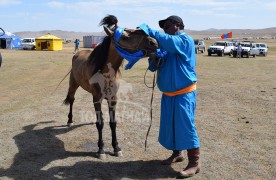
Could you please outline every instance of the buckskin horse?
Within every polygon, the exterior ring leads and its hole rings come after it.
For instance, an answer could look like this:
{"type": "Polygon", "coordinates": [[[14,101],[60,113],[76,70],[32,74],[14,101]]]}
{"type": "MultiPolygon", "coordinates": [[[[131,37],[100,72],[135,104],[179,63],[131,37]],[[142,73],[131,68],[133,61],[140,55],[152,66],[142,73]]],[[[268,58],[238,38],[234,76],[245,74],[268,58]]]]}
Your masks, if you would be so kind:
{"type": "Polygon", "coordinates": [[[116,17],[112,15],[109,15],[102,19],[99,25],[102,25],[107,35],[104,39],[102,43],[97,46],[93,51],[87,50],[83,50],[74,55],[72,59],[72,68],[70,72],[69,88],[66,98],[63,103],[70,106],[67,125],[70,127],[73,123],[73,115],[72,111],[73,107],[75,92],[80,85],[85,90],[92,94],[93,98],[93,102],[97,118],[96,125],[98,132],[98,147],[99,149],[97,153],[100,159],[105,159],[104,144],[102,134],[102,130],[104,126],[104,121],[101,106],[103,100],[106,99],[108,103],[109,114],[110,118],[109,124],[111,129],[112,139],[112,148],[113,146],[115,156],[122,156],[122,152],[118,145],[116,134],[116,122],[115,113],[117,97],[116,94],[119,87],[119,83],[120,73],[119,69],[124,59],[115,48],[119,48],[130,54],[140,51],[143,57],[147,57],[150,53],[154,53],[158,45],[156,40],[146,35],[142,30],[136,29],[124,29],[120,28],[121,32],[120,36],[116,36],[118,27],[117,23],[118,21],[116,17]]]}

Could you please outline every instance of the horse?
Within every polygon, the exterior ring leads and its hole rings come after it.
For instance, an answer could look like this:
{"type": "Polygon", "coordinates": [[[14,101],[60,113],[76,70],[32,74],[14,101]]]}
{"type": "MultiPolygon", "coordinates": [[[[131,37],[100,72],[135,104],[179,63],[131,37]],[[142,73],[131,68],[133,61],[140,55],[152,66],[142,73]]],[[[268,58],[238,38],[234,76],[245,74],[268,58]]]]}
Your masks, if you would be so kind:
{"type": "Polygon", "coordinates": [[[74,96],[78,87],[81,87],[88,92],[92,94],[94,107],[96,114],[97,122],[96,120],[96,125],[98,132],[98,150],[97,154],[100,159],[105,159],[104,144],[102,134],[102,130],[104,126],[104,121],[101,106],[103,99],[107,100],[110,118],[109,125],[111,129],[112,139],[112,148],[113,146],[115,156],[122,156],[122,152],[118,145],[116,134],[116,121],[115,114],[117,99],[117,92],[119,87],[120,71],[119,69],[124,59],[115,48],[118,47],[129,53],[134,53],[138,51],[143,51],[143,57],[147,57],[156,51],[158,44],[156,40],[150,37],[141,30],[139,29],[124,29],[120,37],[115,37],[116,31],[118,28],[116,16],[109,15],[102,19],[99,25],[104,27],[104,30],[107,35],[102,42],[102,43],[95,47],[94,51],[88,50],[82,50],[75,54],[72,59],[72,67],[68,75],[70,74],[70,76],[68,92],[63,104],[70,105],[67,126],[72,126],[73,122],[73,112],[72,114],[74,100],[75,100],[74,96]]]}

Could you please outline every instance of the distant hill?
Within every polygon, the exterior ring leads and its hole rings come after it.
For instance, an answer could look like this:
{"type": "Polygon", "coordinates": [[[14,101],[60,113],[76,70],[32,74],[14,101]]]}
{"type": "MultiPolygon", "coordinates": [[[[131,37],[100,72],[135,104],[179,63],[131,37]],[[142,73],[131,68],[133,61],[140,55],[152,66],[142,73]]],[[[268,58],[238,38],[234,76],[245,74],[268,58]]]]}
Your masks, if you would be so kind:
{"type": "MultiPolygon", "coordinates": [[[[250,37],[254,38],[261,37],[259,38],[265,37],[269,38],[274,37],[276,37],[276,27],[271,27],[273,28],[257,29],[215,29],[213,28],[209,29],[200,31],[192,30],[185,30],[187,34],[191,35],[194,38],[218,37],[219,37],[223,34],[230,32],[233,32],[233,38],[250,38],[250,37]]],[[[72,40],[77,38],[81,40],[83,39],[83,36],[90,35],[105,35],[105,32],[76,32],[72,31],[52,30],[46,30],[42,31],[31,31],[15,32],[13,33],[23,38],[32,37],[37,38],[44,35],[49,33],[63,39],[68,39],[72,40]]]]}
{"type": "Polygon", "coordinates": [[[82,40],[83,38],[83,36],[92,35],[105,35],[105,32],[96,32],[92,33],[86,32],[77,32],[71,31],[53,30],[46,30],[42,31],[31,31],[15,32],[13,33],[22,38],[26,38],[31,37],[37,38],[49,33],[58,37],[62,39],[64,39],[73,40],[77,38],[78,39],[82,40]]]}
{"type": "Polygon", "coordinates": [[[256,29],[214,29],[214,28],[206,30],[201,31],[187,30],[186,31],[187,33],[196,38],[213,37],[219,37],[223,34],[230,32],[234,33],[233,34],[233,38],[255,38],[259,37],[260,38],[265,37],[269,38],[274,37],[276,37],[276,27],[272,27],[274,28],[256,29]]]}

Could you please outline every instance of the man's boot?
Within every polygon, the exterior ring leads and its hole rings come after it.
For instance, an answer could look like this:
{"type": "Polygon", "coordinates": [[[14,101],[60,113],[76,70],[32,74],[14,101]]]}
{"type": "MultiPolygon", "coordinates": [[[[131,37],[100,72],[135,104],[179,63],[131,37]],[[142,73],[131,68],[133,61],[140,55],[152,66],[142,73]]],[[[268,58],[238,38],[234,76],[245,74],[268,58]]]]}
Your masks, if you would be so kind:
{"type": "Polygon", "coordinates": [[[200,149],[198,148],[194,148],[196,149],[191,149],[187,150],[188,160],[189,161],[187,166],[184,170],[180,172],[180,175],[176,178],[186,178],[191,177],[200,172],[201,164],[199,162],[200,149]]]}
{"type": "Polygon", "coordinates": [[[178,150],[174,150],[172,155],[167,159],[166,159],[161,162],[162,165],[171,165],[171,164],[176,162],[180,162],[184,160],[184,158],[182,154],[182,151],[178,150]]]}

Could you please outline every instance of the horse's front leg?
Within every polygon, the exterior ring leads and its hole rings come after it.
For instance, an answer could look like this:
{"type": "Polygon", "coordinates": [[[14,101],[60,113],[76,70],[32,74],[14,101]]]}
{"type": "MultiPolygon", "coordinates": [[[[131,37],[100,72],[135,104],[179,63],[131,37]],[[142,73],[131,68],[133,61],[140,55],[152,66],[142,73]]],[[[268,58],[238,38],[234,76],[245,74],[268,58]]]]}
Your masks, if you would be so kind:
{"type": "Polygon", "coordinates": [[[115,113],[117,101],[115,100],[108,100],[109,111],[110,119],[109,125],[110,125],[112,136],[112,144],[114,151],[114,155],[120,157],[118,156],[122,156],[122,152],[118,145],[116,133],[116,129],[117,121],[116,123],[115,113]]]}
{"type": "Polygon", "coordinates": [[[99,149],[97,153],[98,157],[101,159],[105,159],[106,157],[104,150],[104,144],[102,136],[102,132],[104,125],[104,121],[102,112],[101,107],[101,101],[95,101],[97,100],[93,101],[95,109],[97,120],[96,125],[98,132],[98,145],[99,149]]]}

